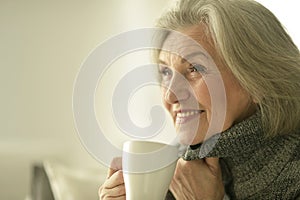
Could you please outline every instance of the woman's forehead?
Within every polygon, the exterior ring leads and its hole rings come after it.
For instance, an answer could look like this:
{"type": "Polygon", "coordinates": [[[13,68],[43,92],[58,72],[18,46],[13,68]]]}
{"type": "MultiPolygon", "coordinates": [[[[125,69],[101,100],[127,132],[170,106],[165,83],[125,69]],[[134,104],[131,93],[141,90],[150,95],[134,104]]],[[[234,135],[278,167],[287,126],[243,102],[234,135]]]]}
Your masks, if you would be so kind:
{"type": "Polygon", "coordinates": [[[159,55],[159,63],[166,64],[171,65],[169,64],[176,63],[182,63],[184,60],[184,58],[174,53],[166,51],[161,51],[159,55]]]}
{"type": "Polygon", "coordinates": [[[189,60],[189,58],[195,55],[201,55],[206,57],[210,57],[208,51],[210,51],[210,41],[208,41],[207,37],[202,36],[203,32],[200,28],[196,29],[194,28],[190,28],[192,29],[186,29],[182,31],[178,35],[178,32],[171,32],[165,40],[162,46],[162,49],[159,56],[160,59],[182,59],[189,60]]]}

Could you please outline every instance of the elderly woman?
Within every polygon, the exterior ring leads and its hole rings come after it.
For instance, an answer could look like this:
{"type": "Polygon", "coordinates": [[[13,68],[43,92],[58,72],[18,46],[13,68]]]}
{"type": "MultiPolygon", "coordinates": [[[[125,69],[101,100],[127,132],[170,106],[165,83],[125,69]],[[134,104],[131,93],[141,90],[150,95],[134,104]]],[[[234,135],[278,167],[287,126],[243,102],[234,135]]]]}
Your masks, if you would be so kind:
{"type": "MultiPolygon", "coordinates": [[[[203,48],[203,52],[193,53],[194,60],[199,63],[190,62],[193,58],[188,58],[172,52],[160,51],[159,56],[159,69],[162,79],[164,104],[173,118],[175,126],[178,130],[182,142],[190,144],[183,157],[178,160],[176,170],[166,198],[183,200],[198,199],[222,199],[226,197],[233,199],[295,199],[300,198],[300,57],[298,49],[275,16],[268,10],[258,3],[251,0],[181,0],[176,6],[162,16],[158,22],[158,27],[176,31],[194,40],[203,48]],[[216,74],[220,75],[225,91],[225,118],[220,121],[213,117],[214,113],[218,116],[218,110],[214,109],[213,98],[208,85],[216,74]],[[212,132],[210,128],[217,122],[221,123],[221,132],[212,132]],[[193,120],[198,120],[198,127],[192,131],[189,127],[193,124],[193,120]],[[179,83],[182,78],[187,81],[191,90],[179,83]],[[218,71],[212,70],[210,64],[205,59],[212,60],[218,71]],[[189,107],[190,103],[196,100],[198,107],[189,107]],[[211,142],[215,135],[219,136],[216,143],[211,142]]],[[[125,199],[124,183],[121,171],[110,169],[107,180],[101,187],[99,191],[100,199],[125,199]]],[[[163,46],[172,45],[180,51],[189,49],[189,45],[172,37],[172,33],[166,36],[163,46]]]]}

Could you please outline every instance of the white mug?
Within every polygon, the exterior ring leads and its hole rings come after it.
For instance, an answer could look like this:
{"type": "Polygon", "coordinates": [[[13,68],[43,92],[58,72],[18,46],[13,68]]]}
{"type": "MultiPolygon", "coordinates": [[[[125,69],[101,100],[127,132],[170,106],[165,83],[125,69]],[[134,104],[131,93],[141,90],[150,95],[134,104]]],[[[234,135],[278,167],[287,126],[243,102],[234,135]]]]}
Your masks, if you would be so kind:
{"type": "Polygon", "coordinates": [[[146,141],[126,141],[123,146],[123,156],[122,158],[123,174],[125,184],[126,196],[126,200],[164,200],[167,192],[175,170],[178,157],[178,146],[168,145],[163,143],[146,141]]]}

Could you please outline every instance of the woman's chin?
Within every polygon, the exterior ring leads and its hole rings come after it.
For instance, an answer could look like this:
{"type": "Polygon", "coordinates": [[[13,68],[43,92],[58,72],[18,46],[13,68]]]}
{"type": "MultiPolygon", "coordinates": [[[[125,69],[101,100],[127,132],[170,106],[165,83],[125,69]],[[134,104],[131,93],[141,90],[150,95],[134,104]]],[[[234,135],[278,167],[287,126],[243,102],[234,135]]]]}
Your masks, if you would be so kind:
{"type": "Polygon", "coordinates": [[[179,136],[179,140],[180,144],[185,145],[195,145],[203,142],[204,141],[204,137],[199,137],[199,135],[195,134],[191,134],[190,132],[188,133],[180,132],[178,136],[179,136]]]}
{"type": "Polygon", "coordinates": [[[204,123],[203,120],[201,124],[200,122],[200,118],[195,118],[183,123],[176,123],[174,124],[179,138],[179,142],[184,145],[193,145],[201,143],[204,141],[206,132],[207,132],[207,123],[204,123]],[[204,127],[202,128],[199,127],[204,127]]]}

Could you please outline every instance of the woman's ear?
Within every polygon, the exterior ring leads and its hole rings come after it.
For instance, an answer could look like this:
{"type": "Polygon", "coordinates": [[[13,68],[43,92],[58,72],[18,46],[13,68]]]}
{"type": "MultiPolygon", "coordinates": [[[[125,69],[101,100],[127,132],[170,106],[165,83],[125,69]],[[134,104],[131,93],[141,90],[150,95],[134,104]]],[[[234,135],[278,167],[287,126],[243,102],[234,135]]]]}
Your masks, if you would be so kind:
{"type": "Polygon", "coordinates": [[[249,94],[251,103],[254,104],[256,104],[256,106],[259,102],[258,97],[253,96],[249,94]]]}
{"type": "Polygon", "coordinates": [[[251,99],[254,104],[258,104],[258,102],[259,102],[257,98],[253,97],[251,97],[251,99]]]}

